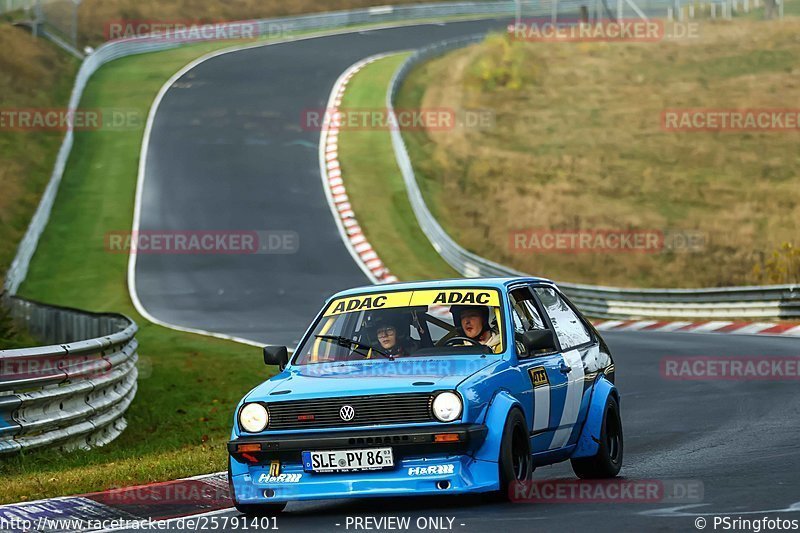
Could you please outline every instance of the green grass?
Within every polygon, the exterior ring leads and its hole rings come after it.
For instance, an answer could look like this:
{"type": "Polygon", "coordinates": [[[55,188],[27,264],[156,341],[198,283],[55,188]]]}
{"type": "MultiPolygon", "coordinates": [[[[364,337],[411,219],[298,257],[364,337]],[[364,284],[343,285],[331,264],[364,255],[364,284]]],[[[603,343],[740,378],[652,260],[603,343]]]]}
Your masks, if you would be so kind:
{"type": "MultiPolygon", "coordinates": [[[[125,312],[139,324],[139,353],[142,360],[138,394],[127,414],[128,428],[119,438],[106,447],[86,452],[41,451],[2,460],[0,472],[4,482],[0,503],[101,490],[111,487],[170,479],[224,470],[226,455],[224,444],[229,436],[234,407],[243,394],[272,373],[264,367],[258,349],[231,342],[171,330],[148,323],[132,307],[126,287],[127,255],[104,253],[104,233],[131,228],[140,147],[144,124],[129,131],[98,130],[77,133],[73,150],[49,224],[41,240],[21,296],[96,311],[125,312]]],[[[137,110],[144,118],[159,88],[171,75],[195,57],[223,45],[216,43],[121,59],[102,68],[89,83],[82,102],[85,108],[117,107],[137,110]]]]}
{"type": "Polygon", "coordinates": [[[797,283],[800,273],[789,251],[797,248],[799,206],[797,132],[666,132],[660,121],[665,109],[787,109],[797,100],[796,70],[798,17],[790,17],[768,22],[743,19],[702,24],[694,41],[657,43],[513,43],[505,35],[493,35],[480,44],[457,50],[415,67],[400,89],[397,106],[410,109],[448,107],[492,110],[495,127],[403,132],[425,200],[445,230],[466,249],[519,270],[566,282],[635,287],[692,287],[784,283],[797,283]],[[659,253],[553,253],[514,249],[509,237],[519,230],[557,231],[570,230],[636,230],[701,233],[706,239],[701,250],[663,250],[659,253]]]}
{"type": "Polygon", "coordinates": [[[5,350],[29,347],[33,345],[35,341],[26,330],[20,330],[20,325],[15,322],[4,307],[0,305],[0,350],[5,350]]]}
{"type": "MultiPolygon", "coordinates": [[[[0,284],[15,255],[17,245],[24,234],[50,177],[57,152],[65,133],[56,131],[15,131],[3,125],[0,129],[0,284]]],[[[73,79],[78,67],[78,61],[63,53],[54,45],[43,39],[35,39],[25,30],[8,25],[0,24],[0,88],[2,110],[66,108],[69,98],[73,79]]]]}
{"type": "MultiPolygon", "coordinates": [[[[365,235],[387,267],[399,278],[405,280],[461,277],[438,254],[418,225],[410,204],[402,176],[396,163],[389,130],[383,129],[345,129],[339,134],[339,153],[343,177],[353,209],[365,235]]],[[[351,79],[343,100],[342,108],[382,110],[385,105],[385,96],[390,78],[408,54],[398,54],[377,61],[367,66],[351,79]]]]}

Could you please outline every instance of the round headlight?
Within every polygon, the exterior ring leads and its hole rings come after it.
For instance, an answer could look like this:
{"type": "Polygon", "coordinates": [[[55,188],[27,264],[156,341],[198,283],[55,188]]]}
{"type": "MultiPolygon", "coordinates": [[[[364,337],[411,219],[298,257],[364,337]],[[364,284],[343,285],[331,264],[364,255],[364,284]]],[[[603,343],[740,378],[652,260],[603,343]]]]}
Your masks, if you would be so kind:
{"type": "Polygon", "coordinates": [[[239,420],[241,428],[250,433],[257,433],[263,431],[268,425],[269,418],[267,409],[263,405],[256,403],[248,403],[240,410],[239,420]]]}
{"type": "Polygon", "coordinates": [[[456,394],[452,392],[444,392],[437,395],[434,399],[432,406],[433,412],[436,418],[443,422],[450,422],[459,418],[462,412],[462,403],[460,397],[456,394]]]}

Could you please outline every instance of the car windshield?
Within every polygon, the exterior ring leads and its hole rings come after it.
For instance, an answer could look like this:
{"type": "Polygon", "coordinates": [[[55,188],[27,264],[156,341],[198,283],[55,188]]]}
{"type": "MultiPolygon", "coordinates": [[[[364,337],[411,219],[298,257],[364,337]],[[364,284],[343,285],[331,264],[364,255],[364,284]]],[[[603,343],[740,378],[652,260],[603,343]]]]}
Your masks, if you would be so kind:
{"type": "Polygon", "coordinates": [[[293,364],[298,365],[383,358],[390,359],[439,355],[452,355],[501,353],[503,349],[499,291],[492,289],[472,289],[463,289],[398,291],[368,294],[334,299],[328,305],[311,333],[297,349],[293,364]]]}

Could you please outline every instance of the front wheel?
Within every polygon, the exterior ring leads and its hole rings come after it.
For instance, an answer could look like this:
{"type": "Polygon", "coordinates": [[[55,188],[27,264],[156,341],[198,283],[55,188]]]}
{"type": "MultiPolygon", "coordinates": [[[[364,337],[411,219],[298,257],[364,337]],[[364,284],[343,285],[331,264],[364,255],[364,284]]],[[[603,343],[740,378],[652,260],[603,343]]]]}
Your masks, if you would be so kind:
{"type": "Polygon", "coordinates": [[[571,459],[571,464],[574,472],[580,479],[600,479],[616,477],[621,468],[623,456],[623,436],[619,405],[615,397],[609,394],[605,407],[598,451],[594,457],[571,459]]]}
{"type": "Polygon", "coordinates": [[[531,478],[532,472],[532,459],[526,421],[520,409],[514,408],[509,413],[504,427],[499,456],[499,472],[500,486],[499,495],[502,500],[510,501],[514,484],[527,482],[531,478]]]}

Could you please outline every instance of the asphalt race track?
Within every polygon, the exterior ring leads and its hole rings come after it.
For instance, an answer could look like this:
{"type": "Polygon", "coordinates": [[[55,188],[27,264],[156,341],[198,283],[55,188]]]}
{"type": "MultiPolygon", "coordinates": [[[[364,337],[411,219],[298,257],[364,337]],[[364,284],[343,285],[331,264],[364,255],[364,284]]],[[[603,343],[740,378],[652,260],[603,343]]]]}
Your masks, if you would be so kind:
{"type": "MultiPolygon", "coordinates": [[[[300,235],[297,254],[232,255],[139,255],[136,272],[136,289],[145,308],[157,318],[175,324],[220,332],[266,342],[294,344],[326,296],[339,289],[369,282],[343,245],[321,188],[318,158],[319,132],[302,130],[300,120],[302,110],[324,108],[335,80],[349,65],[372,54],[421,46],[432,41],[479,32],[502,22],[466,22],[360,32],[251,49],[212,58],[185,74],[165,95],[154,122],[142,199],[141,230],[288,230],[300,235]]],[[[786,338],[671,333],[611,332],[604,334],[615,356],[625,432],[625,458],[622,474],[627,480],[686,481],[703,489],[699,501],[685,502],[499,504],[482,497],[461,497],[346,500],[291,504],[277,522],[282,531],[356,531],[347,517],[411,517],[409,531],[418,531],[416,517],[443,517],[453,531],[697,531],[695,520],[700,514],[720,514],[747,518],[776,517],[800,519],[800,454],[797,425],[800,415],[798,381],[683,381],[664,379],[659,368],[664,356],[797,356],[800,342],[786,338]]],[[[574,477],[567,462],[535,471],[535,479],[574,477]]],[[[213,516],[236,517],[232,510],[213,516]]]]}
{"type": "Polygon", "coordinates": [[[327,296],[342,289],[371,283],[344,246],[322,189],[318,157],[319,131],[302,127],[303,111],[325,109],[334,82],[350,65],[365,57],[382,52],[403,50],[450,38],[484,32],[490,27],[504,27],[504,21],[478,21],[447,24],[434,24],[352,33],[254,48],[212,58],[190,70],[164,95],[152,126],[143,191],[140,231],[167,232],[194,231],[290,231],[299,236],[297,253],[282,254],[226,255],[138,254],[134,284],[141,302],[152,316],[172,324],[219,332],[269,343],[294,345],[327,296]]]}

